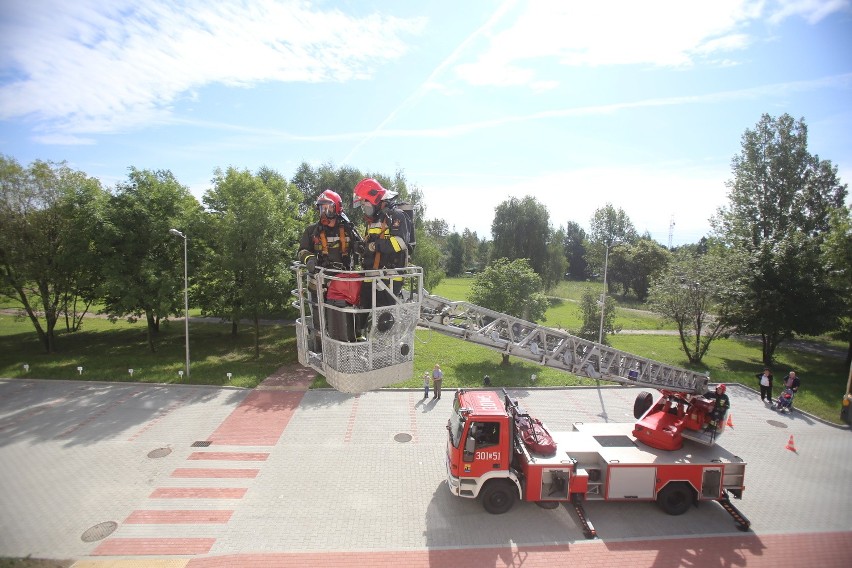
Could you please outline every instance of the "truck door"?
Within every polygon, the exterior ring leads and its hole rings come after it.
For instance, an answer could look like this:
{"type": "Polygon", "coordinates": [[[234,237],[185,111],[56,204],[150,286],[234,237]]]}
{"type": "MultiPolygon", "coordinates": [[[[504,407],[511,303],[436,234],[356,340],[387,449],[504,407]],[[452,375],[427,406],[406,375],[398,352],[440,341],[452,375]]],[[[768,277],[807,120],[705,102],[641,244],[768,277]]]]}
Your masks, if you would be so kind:
{"type": "Polygon", "coordinates": [[[501,423],[496,421],[476,421],[469,424],[465,440],[463,456],[463,474],[478,477],[487,474],[488,472],[508,469],[508,433],[501,427],[501,423]]]}
{"type": "Polygon", "coordinates": [[[611,465],[606,497],[610,499],[654,499],[656,472],[656,467],[638,466],[628,467],[624,466],[616,467],[611,465]]]}

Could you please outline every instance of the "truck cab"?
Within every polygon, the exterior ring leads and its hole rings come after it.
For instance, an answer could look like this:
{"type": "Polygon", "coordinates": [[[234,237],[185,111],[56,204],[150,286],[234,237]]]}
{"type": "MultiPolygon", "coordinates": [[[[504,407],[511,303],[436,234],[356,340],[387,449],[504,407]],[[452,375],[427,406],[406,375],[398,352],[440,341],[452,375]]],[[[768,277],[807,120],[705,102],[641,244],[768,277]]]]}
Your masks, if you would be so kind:
{"type": "Polygon", "coordinates": [[[520,486],[517,475],[511,467],[513,434],[507,413],[499,396],[494,391],[478,391],[468,392],[461,390],[456,393],[453,402],[453,411],[447,425],[448,434],[447,445],[447,477],[451,491],[460,497],[477,498],[483,490],[483,504],[488,512],[500,512],[501,508],[509,509],[520,494],[520,486]]]}

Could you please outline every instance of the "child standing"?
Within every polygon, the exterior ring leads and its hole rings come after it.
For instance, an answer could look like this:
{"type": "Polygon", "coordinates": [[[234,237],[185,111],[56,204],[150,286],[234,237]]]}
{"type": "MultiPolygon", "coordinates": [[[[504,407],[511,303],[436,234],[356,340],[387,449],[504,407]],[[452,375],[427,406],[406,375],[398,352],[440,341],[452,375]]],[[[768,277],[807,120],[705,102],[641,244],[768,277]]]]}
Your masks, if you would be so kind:
{"type": "Polygon", "coordinates": [[[423,376],[424,397],[422,398],[427,399],[429,394],[430,377],[428,372],[426,372],[423,376]]]}

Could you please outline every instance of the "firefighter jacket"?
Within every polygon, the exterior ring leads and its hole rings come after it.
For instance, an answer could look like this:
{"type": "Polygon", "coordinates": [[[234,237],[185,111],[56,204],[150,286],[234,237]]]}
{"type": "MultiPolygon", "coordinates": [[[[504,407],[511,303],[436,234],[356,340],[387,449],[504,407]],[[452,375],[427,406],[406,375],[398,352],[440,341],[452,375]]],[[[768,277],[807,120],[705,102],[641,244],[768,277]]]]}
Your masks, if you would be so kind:
{"type": "Polygon", "coordinates": [[[352,248],[354,240],[350,229],[338,220],[334,226],[317,223],[308,226],[305,230],[300,241],[300,250],[308,251],[316,256],[316,264],[322,267],[348,270],[352,268],[352,248]]]}
{"type": "Polygon", "coordinates": [[[367,219],[367,228],[364,240],[366,244],[363,257],[363,268],[366,270],[386,268],[402,268],[407,265],[408,257],[408,237],[409,233],[408,220],[404,212],[394,206],[388,206],[380,211],[375,219],[367,219]]]}

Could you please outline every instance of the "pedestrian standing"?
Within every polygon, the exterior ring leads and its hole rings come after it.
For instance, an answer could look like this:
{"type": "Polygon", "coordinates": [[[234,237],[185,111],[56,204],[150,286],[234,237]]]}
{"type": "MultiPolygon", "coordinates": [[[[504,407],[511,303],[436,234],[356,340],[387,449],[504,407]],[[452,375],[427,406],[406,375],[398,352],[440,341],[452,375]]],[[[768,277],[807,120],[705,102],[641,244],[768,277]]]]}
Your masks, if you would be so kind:
{"type": "Polygon", "coordinates": [[[428,372],[426,372],[423,376],[424,399],[427,399],[429,394],[430,377],[428,372]]]}
{"type": "Polygon", "coordinates": [[[439,364],[436,363],[433,369],[432,375],[433,383],[433,387],[434,391],[433,398],[440,401],[441,395],[441,389],[443,374],[439,364]]]}
{"type": "Polygon", "coordinates": [[[765,367],[762,373],[758,373],[756,376],[759,382],[761,401],[772,404],[772,394],[773,376],[769,368],[765,367]]]}

